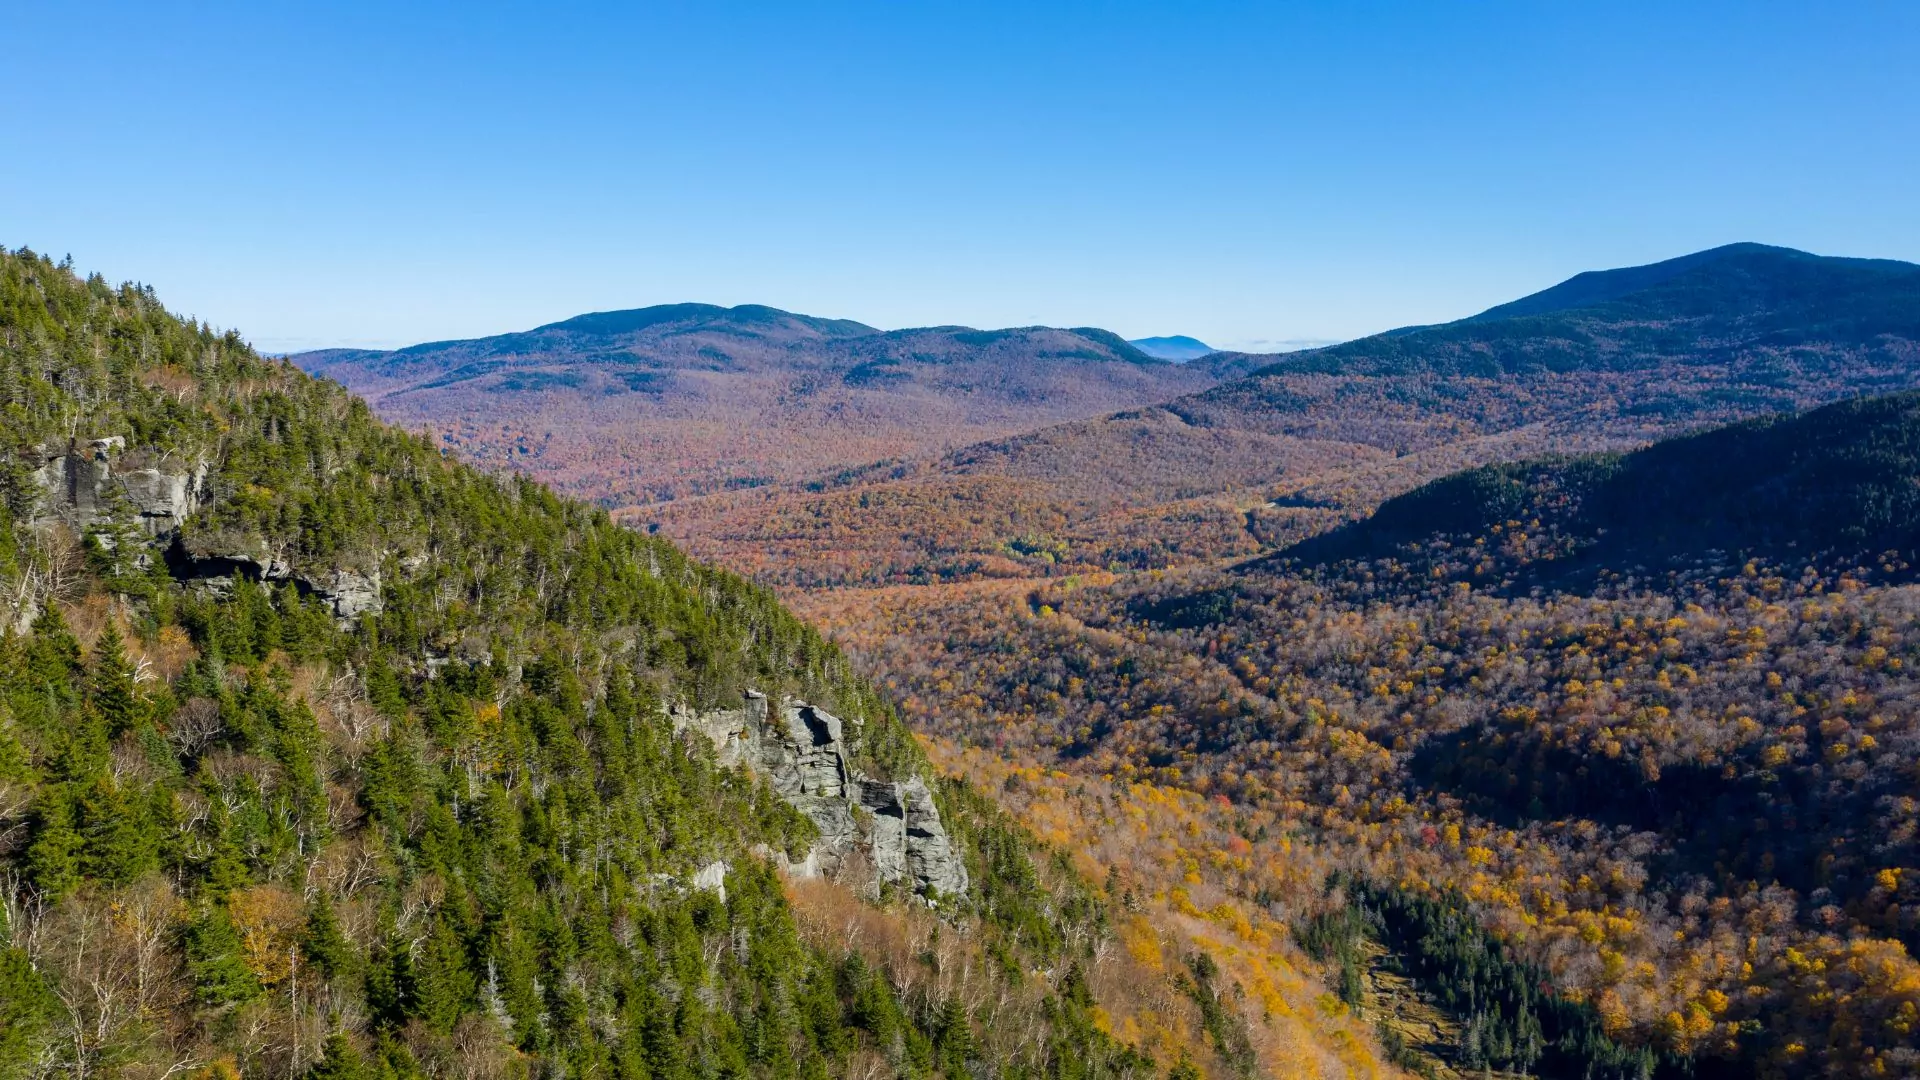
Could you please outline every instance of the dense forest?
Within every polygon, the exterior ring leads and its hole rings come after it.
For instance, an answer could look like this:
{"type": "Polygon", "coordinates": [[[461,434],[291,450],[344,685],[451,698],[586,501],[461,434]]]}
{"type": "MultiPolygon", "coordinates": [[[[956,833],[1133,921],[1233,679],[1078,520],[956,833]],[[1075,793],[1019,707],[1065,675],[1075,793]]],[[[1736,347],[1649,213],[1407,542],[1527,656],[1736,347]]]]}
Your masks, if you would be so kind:
{"type": "Polygon", "coordinates": [[[1490,1031],[1508,1047],[1546,1044],[1448,996],[1465,976],[1422,965],[1380,913],[1441,902],[1458,939],[1444,954],[1506,957],[1475,970],[1536,970],[1553,990],[1529,1015],[1583,1010],[1600,1024],[1584,1065],[1538,1057],[1532,1071],[1912,1073],[1911,835],[1905,680],[1915,465],[1911,398],[1866,399],[1793,419],[1784,411],[1913,386],[1920,268],[1741,244],[1649,267],[1590,274],[1460,323],[1402,331],[1292,357],[1200,395],[968,448],[936,462],[901,462],[634,514],[722,562],[779,585],[897,697],[944,767],[972,776],[1043,835],[1087,838],[1085,874],[1121,874],[1147,919],[1213,938],[1250,981],[1259,964],[1297,963],[1283,938],[1341,910],[1364,935],[1325,976],[1396,1061],[1415,1071],[1503,1067],[1483,1052],[1490,1031]]]}
{"type": "Polygon", "coordinates": [[[737,706],[747,690],[806,698],[844,720],[849,765],[881,780],[931,776],[926,758],[888,704],[818,635],[758,588],[522,478],[488,476],[377,420],[359,399],[167,311],[146,288],[110,285],[25,250],[0,254],[0,587],[0,1075],[36,1077],[301,1077],[1114,1076],[1240,1071],[1225,1043],[1141,1037],[1126,994],[1144,981],[1116,936],[1107,890],[1083,878],[961,780],[937,782],[939,815],[970,870],[968,895],[915,898],[849,866],[837,881],[787,880],[777,868],[809,851],[817,826],[751,771],[722,767],[706,738],[676,733],[673,710],[737,706]]]}
{"type": "MultiPolygon", "coordinates": [[[[1389,501],[1370,519],[1235,567],[1179,574],[1067,579],[866,617],[852,595],[809,604],[932,731],[1120,786],[1119,805],[1166,785],[1221,799],[1210,826],[1152,838],[1118,859],[1145,867],[1168,845],[1198,871],[1173,903],[1228,904],[1289,920],[1351,1001],[1383,963],[1459,1026],[1423,1048],[1437,1060],[1519,1068],[1532,1053],[1543,1075],[1585,1075],[1600,1061],[1638,1072],[1915,1075],[1920,965],[1915,963],[1916,753],[1915,486],[1920,477],[1920,395],[1901,394],[1722,428],[1623,455],[1538,460],[1459,473],[1389,501]],[[1456,995],[1503,964],[1532,965],[1537,1025],[1456,995]],[[1591,1047],[1585,1065],[1553,1067],[1553,1017],[1588,1016],[1574,1041],[1591,1047]],[[1339,952],[1327,920],[1346,920],[1374,952],[1339,952]],[[1490,957],[1451,971],[1432,959],[1462,952],[1490,957]]],[[[1119,820],[1069,790],[1046,798],[1119,820]]]]}

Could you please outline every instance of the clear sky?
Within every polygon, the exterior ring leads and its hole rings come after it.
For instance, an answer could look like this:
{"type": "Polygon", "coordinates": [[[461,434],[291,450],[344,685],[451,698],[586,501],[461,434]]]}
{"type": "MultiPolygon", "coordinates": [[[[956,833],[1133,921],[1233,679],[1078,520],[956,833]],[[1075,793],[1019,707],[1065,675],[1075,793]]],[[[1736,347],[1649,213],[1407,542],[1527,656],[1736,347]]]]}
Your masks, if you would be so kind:
{"type": "Polygon", "coordinates": [[[514,330],[583,312],[667,302],[761,303],[879,325],[1101,325],[1130,336],[1189,333],[1219,346],[1269,349],[1462,316],[1591,268],[1641,263],[1731,241],[1756,239],[1825,253],[1920,259],[1920,3],[1728,3],[924,4],[520,4],[46,3],[0,0],[0,243],[72,255],[80,269],[151,282],[169,304],[277,350],[336,344],[390,345],[514,330]]]}

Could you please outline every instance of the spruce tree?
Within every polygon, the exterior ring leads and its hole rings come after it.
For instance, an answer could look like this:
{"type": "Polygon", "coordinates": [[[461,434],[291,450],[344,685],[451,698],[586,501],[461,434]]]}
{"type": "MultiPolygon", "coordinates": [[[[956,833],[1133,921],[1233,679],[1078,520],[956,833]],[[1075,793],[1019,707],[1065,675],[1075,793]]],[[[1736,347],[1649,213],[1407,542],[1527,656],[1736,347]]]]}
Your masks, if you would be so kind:
{"type": "Polygon", "coordinates": [[[75,827],[71,795],[67,784],[56,784],[44,789],[36,809],[34,837],[26,856],[28,874],[34,885],[44,895],[51,898],[61,897],[80,883],[83,838],[75,827]]]}
{"type": "Polygon", "coordinates": [[[302,952],[309,964],[320,971],[328,979],[336,978],[351,971],[357,959],[352,945],[345,936],[340,926],[330,898],[322,889],[311,904],[301,938],[302,952]]]}
{"type": "Polygon", "coordinates": [[[343,1032],[336,1032],[328,1036],[325,1043],[322,1058],[307,1069],[303,1080],[373,1080],[372,1072],[349,1038],[343,1032]]]}
{"type": "Polygon", "coordinates": [[[141,717],[132,671],[125,659],[123,639],[112,621],[108,622],[94,646],[94,654],[87,682],[88,705],[97,713],[110,738],[133,728],[141,717]]]}
{"type": "Polygon", "coordinates": [[[450,1031],[474,998],[478,989],[465,947],[445,918],[436,919],[433,931],[424,945],[418,962],[414,967],[415,1002],[413,1011],[435,1029],[442,1032],[450,1031]]]}
{"type": "Polygon", "coordinates": [[[128,884],[158,865],[160,838],[151,827],[142,801],[127,798],[109,776],[96,779],[79,798],[77,815],[85,843],[84,866],[86,875],[114,885],[128,884]]]}
{"type": "Polygon", "coordinates": [[[188,971],[197,1001],[210,1006],[231,1006],[250,1000],[261,992],[260,983],[244,961],[240,936],[224,906],[218,903],[209,906],[189,927],[183,938],[188,971]]]}

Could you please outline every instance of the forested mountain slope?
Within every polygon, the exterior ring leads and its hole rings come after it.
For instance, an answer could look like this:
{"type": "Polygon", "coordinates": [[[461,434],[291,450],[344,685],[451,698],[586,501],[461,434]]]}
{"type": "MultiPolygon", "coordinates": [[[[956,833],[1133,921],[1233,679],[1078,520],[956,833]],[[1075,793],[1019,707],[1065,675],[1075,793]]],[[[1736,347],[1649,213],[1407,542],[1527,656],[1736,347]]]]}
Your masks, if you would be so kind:
{"type": "MultiPolygon", "coordinates": [[[[1631,454],[1524,461],[1451,475],[1384,504],[1369,520],[1236,567],[1073,580],[999,593],[933,592],[885,619],[854,618],[871,593],[812,601],[928,730],[1083,777],[1109,775],[1220,799],[1184,839],[1140,847],[1136,866],[1189,855],[1191,904],[1247,904],[1287,913],[1301,942],[1326,960],[1347,1000],[1379,1017],[1398,1045],[1461,1069],[1516,1068],[1548,1075],[1919,1075],[1919,851],[1920,647],[1913,568],[1920,556],[1920,394],[1851,401],[1672,439],[1631,454]],[[983,705],[949,709],[931,688],[983,705]],[[1247,869],[1208,862],[1240,849],[1247,869]]],[[[1069,781],[1034,796],[1034,819],[1099,812],[1069,781]]]]}
{"type": "Polygon", "coordinates": [[[681,304],[585,315],[525,332],[474,340],[438,342],[387,352],[341,350],[307,353],[293,358],[304,370],[333,377],[367,398],[381,415],[412,430],[427,428],[472,461],[524,471],[563,491],[610,506],[643,504],[695,494],[792,480],[881,459],[935,453],[964,444],[1189,393],[1256,366],[1252,358],[1175,364],[1148,355],[1111,333],[1097,329],[932,327],[883,332],[856,322],[815,318],[766,307],[681,304]]]}
{"type": "MultiPolygon", "coordinates": [[[[1520,581],[1592,587],[1602,578],[1628,571],[1644,578],[1681,572],[1703,562],[1875,560],[1880,552],[1920,549],[1920,394],[1908,393],[1840,402],[1806,414],[1769,416],[1665,441],[1629,454],[1547,459],[1491,465],[1446,477],[1384,502],[1370,517],[1270,556],[1267,563],[1385,554],[1454,534],[1479,537],[1511,520],[1525,520],[1537,535],[1553,535],[1561,547],[1549,557],[1530,559],[1520,581]]],[[[1487,560],[1486,572],[1515,570],[1504,560],[1487,560]]]]}
{"type": "Polygon", "coordinates": [[[1239,357],[1263,365],[1250,375],[1163,403],[966,446],[937,459],[856,470],[801,486],[774,487],[634,513],[701,552],[774,581],[805,585],[918,582],[1097,569],[1143,569],[1256,553],[1364,513],[1384,498],[1460,467],[1547,452],[1625,448],[1692,427],[1920,385],[1920,267],[1898,262],[1833,258],[1759,245],[1733,245],[1651,266],[1589,274],[1473,318],[1281,357],[1239,357]]]}
{"type": "MultiPolygon", "coordinates": [[[[1197,448],[1193,467],[1235,466],[1226,478],[1285,467],[1285,460],[1237,462],[1232,448],[1278,437],[1402,452],[1535,423],[1631,431],[1650,422],[1694,424],[1813,404],[1852,394],[1908,388],[1920,373],[1920,265],[1825,257],[1757,245],[1742,245],[1690,257],[1685,269],[1642,289],[1570,309],[1546,301],[1538,313],[1521,300],[1518,314],[1483,316],[1403,334],[1383,335],[1287,356],[1247,376],[1151,410],[1080,424],[1080,456],[1103,464],[1144,425],[1173,422],[1197,448]]],[[[1051,436],[1037,455],[1017,439],[956,454],[955,469],[1009,475],[1058,475],[1069,440],[1051,436]]]]}
{"type": "Polygon", "coordinates": [[[1198,973],[1181,985],[1141,966],[1160,952],[1115,949],[1108,897],[960,783],[935,780],[909,732],[835,649],[759,589],[523,478],[489,476],[376,419],[359,398],[165,311],[149,290],[111,286],[22,250],[0,259],[0,735],[0,1075],[43,1077],[304,1077],[1149,1076],[1174,1068],[1238,1075],[1272,1060],[1282,1031],[1296,1059],[1333,1073],[1372,1068],[1346,1021],[1261,1016],[1198,973]]]}

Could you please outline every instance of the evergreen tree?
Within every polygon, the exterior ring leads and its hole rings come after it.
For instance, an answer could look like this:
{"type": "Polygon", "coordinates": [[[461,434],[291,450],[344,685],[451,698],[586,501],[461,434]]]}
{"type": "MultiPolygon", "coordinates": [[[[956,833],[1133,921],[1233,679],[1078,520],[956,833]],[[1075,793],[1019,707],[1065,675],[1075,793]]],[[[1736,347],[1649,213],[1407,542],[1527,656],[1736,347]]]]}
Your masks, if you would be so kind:
{"type": "Polygon", "coordinates": [[[132,672],[125,659],[123,638],[110,620],[96,642],[87,684],[87,702],[99,717],[109,738],[134,728],[142,718],[132,672]]]}
{"type": "Polygon", "coordinates": [[[311,904],[301,938],[302,952],[308,963],[331,980],[353,971],[357,958],[353,948],[341,929],[330,898],[322,889],[311,904]]]}
{"type": "Polygon", "coordinates": [[[949,1076],[962,1077],[967,1075],[967,1062],[973,1056],[975,1047],[972,1025],[965,1009],[957,997],[949,997],[941,1006],[934,1024],[935,1035],[934,1048],[938,1064],[949,1076]]]}
{"type": "Polygon", "coordinates": [[[78,801],[77,815],[85,844],[84,866],[86,875],[114,885],[130,883],[159,864],[160,838],[150,824],[142,800],[127,798],[110,777],[99,777],[87,788],[78,801]]]}
{"type": "Polygon", "coordinates": [[[361,1055],[344,1033],[336,1032],[328,1036],[325,1043],[322,1058],[307,1069],[303,1080],[374,1080],[373,1074],[361,1055]]]}
{"type": "Polygon", "coordinates": [[[414,969],[414,993],[413,1012],[435,1029],[444,1032],[449,1031],[475,998],[477,986],[466,948],[448,922],[443,918],[437,919],[414,969]]]}
{"type": "Polygon", "coordinates": [[[34,1056],[40,1039],[56,1015],[58,1002],[25,953],[6,944],[0,938],[0,1076],[24,1075],[27,1066],[34,1056]]]}
{"type": "Polygon", "coordinates": [[[45,787],[36,808],[34,838],[26,854],[27,871],[35,887],[47,897],[59,897],[75,888],[81,880],[83,838],[75,827],[71,796],[66,784],[45,787]]]}
{"type": "Polygon", "coordinates": [[[211,1006],[232,1006],[251,1000],[261,992],[259,981],[245,963],[240,937],[225,907],[216,903],[209,906],[189,927],[184,937],[184,950],[196,1000],[211,1006]]]}

